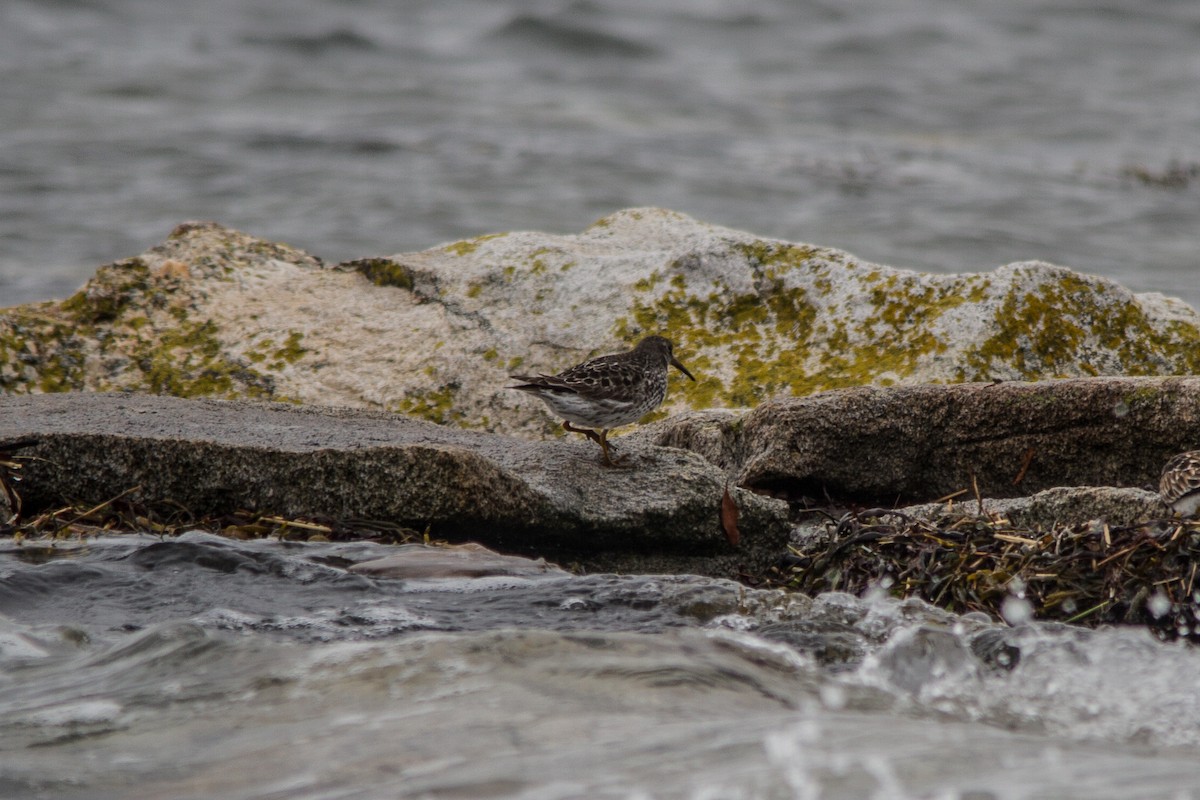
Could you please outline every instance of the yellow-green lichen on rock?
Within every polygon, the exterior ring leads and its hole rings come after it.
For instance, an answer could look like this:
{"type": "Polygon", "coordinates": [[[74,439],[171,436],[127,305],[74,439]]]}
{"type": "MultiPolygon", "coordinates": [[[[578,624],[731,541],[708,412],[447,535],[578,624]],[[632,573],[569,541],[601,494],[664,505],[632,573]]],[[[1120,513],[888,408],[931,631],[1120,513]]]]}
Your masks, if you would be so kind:
{"type": "Polygon", "coordinates": [[[1094,278],[1047,265],[1011,269],[1016,275],[1025,272],[1037,275],[1034,289],[1026,289],[1014,282],[994,311],[992,334],[966,353],[963,366],[958,374],[959,380],[976,380],[997,372],[1016,372],[1015,378],[1032,379],[1086,375],[1132,375],[1195,374],[1200,367],[1200,350],[1195,345],[1200,335],[1198,326],[1178,320],[1153,320],[1130,293],[1112,284],[1109,292],[1097,292],[1094,278]]]}
{"type": "MultiPolygon", "coordinates": [[[[268,364],[258,365],[238,356],[223,338],[222,322],[205,314],[204,301],[218,285],[236,283],[236,274],[254,259],[293,257],[300,253],[283,245],[260,241],[209,223],[179,225],[165,243],[143,255],[101,267],[86,285],[62,302],[47,302],[0,311],[0,390],[11,392],[94,390],[140,391],[190,397],[204,396],[285,399],[275,391],[270,369],[294,361],[302,351],[299,332],[291,332],[268,364]]],[[[241,332],[234,332],[230,338],[240,340],[241,332]]],[[[310,256],[300,256],[311,267],[310,256]]]]}
{"type": "Polygon", "coordinates": [[[413,290],[414,282],[411,271],[403,264],[388,258],[370,258],[350,261],[338,265],[339,269],[358,271],[369,281],[378,286],[389,286],[409,290],[413,290]]]}
{"type": "Polygon", "coordinates": [[[694,259],[675,259],[665,271],[655,271],[632,284],[630,313],[615,320],[613,337],[628,341],[650,331],[664,332],[678,342],[678,351],[707,376],[697,387],[684,387],[690,407],[752,405],[777,395],[800,395],[857,385],[1045,378],[1106,374],[1178,374],[1196,371],[1200,353],[1193,344],[1200,333],[1200,318],[1181,304],[1163,304],[1152,296],[1136,296],[1113,282],[1040,263],[1014,265],[985,274],[931,275],[865,264],[837,251],[765,240],[735,242],[726,252],[707,255],[729,261],[725,276],[750,271],[749,292],[722,281],[695,280],[694,259]]]}
{"type": "Polygon", "coordinates": [[[484,243],[490,240],[508,235],[504,233],[493,233],[479,236],[470,239],[454,242],[443,246],[443,250],[454,255],[460,256],[467,256],[473,253],[484,243]]]}
{"type": "Polygon", "coordinates": [[[935,358],[948,350],[947,336],[937,328],[941,316],[981,295],[987,280],[971,276],[938,285],[917,274],[860,265],[845,254],[825,249],[761,240],[735,243],[719,256],[730,262],[726,275],[750,272],[743,292],[717,278],[693,289],[684,261],[677,261],[670,279],[657,272],[635,283],[630,315],[617,319],[614,336],[627,340],[645,331],[665,331],[707,377],[687,393],[690,406],[751,406],[778,394],[801,395],[823,390],[874,383],[885,385],[909,379],[921,370],[924,358],[935,358]]]}
{"type": "Polygon", "coordinates": [[[465,415],[456,401],[459,387],[452,384],[446,384],[427,390],[416,390],[408,393],[390,406],[388,410],[440,424],[461,424],[465,422],[465,415]]]}
{"type": "Polygon", "coordinates": [[[15,393],[71,391],[84,388],[84,366],[89,343],[76,324],[52,303],[37,303],[0,312],[0,391],[15,393]]]}

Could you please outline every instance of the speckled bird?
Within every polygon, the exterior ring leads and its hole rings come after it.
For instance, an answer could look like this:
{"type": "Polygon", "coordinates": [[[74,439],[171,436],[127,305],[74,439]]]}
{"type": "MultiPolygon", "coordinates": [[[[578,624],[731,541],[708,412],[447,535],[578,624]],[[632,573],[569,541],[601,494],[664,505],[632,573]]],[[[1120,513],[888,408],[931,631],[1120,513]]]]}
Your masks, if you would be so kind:
{"type": "Polygon", "coordinates": [[[674,356],[672,343],[662,336],[652,335],[643,339],[630,351],[597,357],[554,375],[514,375],[510,377],[523,383],[510,388],[530,393],[542,400],[556,416],[564,419],[563,426],[566,430],[582,434],[601,445],[604,466],[614,466],[607,437],[612,429],[635,422],[664,401],[667,385],[667,367],[672,365],[694,382],[694,377],[674,356]]]}
{"type": "Polygon", "coordinates": [[[1162,500],[1180,515],[1186,517],[1194,515],[1200,506],[1200,451],[1188,451],[1172,457],[1165,465],[1160,478],[1159,491],[1162,500]]]}

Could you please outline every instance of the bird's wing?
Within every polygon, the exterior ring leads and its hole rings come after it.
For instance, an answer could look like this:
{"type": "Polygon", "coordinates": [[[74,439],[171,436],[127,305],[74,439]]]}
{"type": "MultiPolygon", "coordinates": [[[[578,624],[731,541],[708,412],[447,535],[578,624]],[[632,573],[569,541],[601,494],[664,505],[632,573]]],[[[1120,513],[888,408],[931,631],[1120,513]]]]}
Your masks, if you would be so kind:
{"type": "Polygon", "coordinates": [[[511,379],[522,381],[521,385],[509,387],[515,389],[527,391],[549,390],[559,392],[575,393],[578,389],[560,376],[551,376],[540,374],[535,376],[523,375],[509,375],[511,379]]]}
{"type": "Polygon", "coordinates": [[[611,389],[617,386],[632,386],[645,379],[645,372],[636,365],[623,360],[615,360],[607,356],[601,356],[567,370],[553,377],[562,380],[565,384],[592,390],[602,390],[611,389]]]}

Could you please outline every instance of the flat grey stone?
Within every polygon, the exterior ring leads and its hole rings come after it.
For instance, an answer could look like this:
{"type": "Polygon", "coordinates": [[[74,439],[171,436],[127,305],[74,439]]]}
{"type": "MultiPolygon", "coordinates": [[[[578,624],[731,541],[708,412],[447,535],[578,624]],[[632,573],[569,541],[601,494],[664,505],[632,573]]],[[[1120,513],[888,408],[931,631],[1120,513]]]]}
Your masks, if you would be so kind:
{"type": "Polygon", "coordinates": [[[63,393],[42,395],[0,395],[0,440],[36,435],[41,443],[21,452],[28,456],[21,488],[28,509],[68,503],[98,504],[136,486],[129,499],[166,512],[183,508],[197,515],[217,515],[242,509],[294,516],[313,515],[388,520],[429,532],[433,538],[477,542],[507,554],[534,556],[595,571],[682,572],[728,576],[763,569],[782,555],[787,539],[787,509],[784,503],[729,486],[740,511],[740,544],[731,545],[719,522],[719,511],[727,479],[723,472],[694,453],[640,442],[617,442],[629,468],[607,469],[599,464],[599,448],[590,442],[568,439],[538,442],[445,427],[385,413],[345,409],[124,394],[63,393]]]}
{"type": "Polygon", "coordinates": [[[857,388],[771,401],[741,415],[724,412],[692,412],[640,429],[624,439],[695,450],[720,465],[737,485],[825,503],[825,499],[883,507],[931,501],[959,492],[958,502],[966,502],[978,492],[985,497],[1020,497],[1056,487],[1156,487],[1161,468],[1172,454],[1200,447],[1200,377],[1131,378],[1111,377],[1043,381],[857,388]]]}

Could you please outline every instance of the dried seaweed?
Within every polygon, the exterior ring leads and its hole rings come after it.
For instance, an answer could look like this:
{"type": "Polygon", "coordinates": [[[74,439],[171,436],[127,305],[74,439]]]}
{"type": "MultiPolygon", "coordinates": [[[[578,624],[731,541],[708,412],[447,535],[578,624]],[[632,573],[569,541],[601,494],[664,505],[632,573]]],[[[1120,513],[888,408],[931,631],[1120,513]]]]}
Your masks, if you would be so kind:
{"type": "Polygon", "coordinates": [[[787,587],[807,593],[842,591],[859,594],[879,587],[899,597],[915,596],[956,613],[978,611],[1012,618],[1013,600],[1033,618],[1089,625],[1128,623],[1148,625],[1160,638],[1200,641],[1200,584],[1196,579],[1200,558],[1200,520],[1149,520],[1136,525],[1112,526],[1098,521],[1077,525],[1021,527],[999,517],[965,513],[951,513],[935,520],[912,518],[895,511],[876,509],[846,515],[792,548],[782,581],[787,587]]]}

